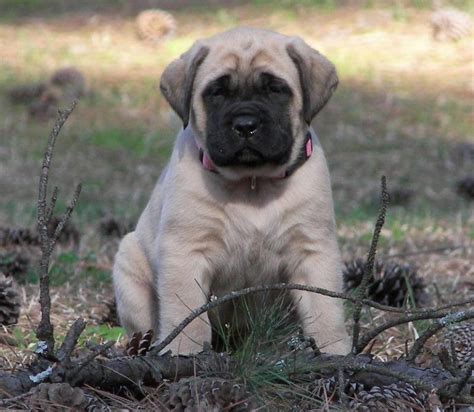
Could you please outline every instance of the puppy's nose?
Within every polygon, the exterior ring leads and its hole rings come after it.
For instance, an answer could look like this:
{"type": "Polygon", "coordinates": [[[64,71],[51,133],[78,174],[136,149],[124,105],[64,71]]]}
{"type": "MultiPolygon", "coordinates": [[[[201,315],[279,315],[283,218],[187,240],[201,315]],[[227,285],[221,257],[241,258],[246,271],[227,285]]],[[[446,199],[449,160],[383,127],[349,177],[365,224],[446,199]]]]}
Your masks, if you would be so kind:
{"type": "Polygon", "coordinates": [[[239,115],[234,118],[232,124],[232,129],[238,136],[247,138],[253,136],[257,130],[260,124],[258,117],[253,115],[239,115]]]}

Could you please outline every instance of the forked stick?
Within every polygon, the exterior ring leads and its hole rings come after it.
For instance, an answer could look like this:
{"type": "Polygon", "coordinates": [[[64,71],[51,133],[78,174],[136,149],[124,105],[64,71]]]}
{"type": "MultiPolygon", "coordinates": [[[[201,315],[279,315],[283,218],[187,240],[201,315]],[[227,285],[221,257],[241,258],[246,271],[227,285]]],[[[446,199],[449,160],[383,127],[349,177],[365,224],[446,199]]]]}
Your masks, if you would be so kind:
{"type": "Polygon", "coordinates": [[[49,271],[50,258],[57,239],[61,233],[71,214],[77,202],[81,188],[80,183],[76,188],[69,206],[51,235],[48,231],[48,225],[53,215],[58,193],[58,188],[54,189],[50,202],[47,202],[49,173],[53,155],[53,150],[58,136],[64,124],[76,106],[76,102],[73,102],[70,108],[63,111],[60,110],[55,124],[50,134],[43,160],[39,183],[39,191],[37,205],[37,226],[40,239],[41,253],[41,258],[39,268],[41,319],[35,334],[39,340],[38,345],[37,353],[42,356],[48,358],[54,358],[54,329],[50,319],[51,303],[49,284],[50,284],[49,271]]]}

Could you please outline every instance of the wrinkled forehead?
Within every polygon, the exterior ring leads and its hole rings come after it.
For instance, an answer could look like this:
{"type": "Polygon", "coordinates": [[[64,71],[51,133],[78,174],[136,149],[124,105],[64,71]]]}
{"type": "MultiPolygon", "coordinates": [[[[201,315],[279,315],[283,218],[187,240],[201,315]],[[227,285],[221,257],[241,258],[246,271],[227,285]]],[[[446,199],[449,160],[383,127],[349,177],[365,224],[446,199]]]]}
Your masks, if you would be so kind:
{"type": "Polygon", "coordinates": [[[256,80],[261,72],[270,73],[285,80],[293,90],[299,90],[299,80],[297,70],[286,50],[286,42],[283,36],[274,38],[268,37],[261,38],[245,36],[243,37],[237,36],[233,38],[231,36],[208,42],[210,50],[208,55],[199,69],[196,80],[196,84],[203,88],[215,79],[227,74],[231,75],[232,82],[238,82],[256,80]]]}

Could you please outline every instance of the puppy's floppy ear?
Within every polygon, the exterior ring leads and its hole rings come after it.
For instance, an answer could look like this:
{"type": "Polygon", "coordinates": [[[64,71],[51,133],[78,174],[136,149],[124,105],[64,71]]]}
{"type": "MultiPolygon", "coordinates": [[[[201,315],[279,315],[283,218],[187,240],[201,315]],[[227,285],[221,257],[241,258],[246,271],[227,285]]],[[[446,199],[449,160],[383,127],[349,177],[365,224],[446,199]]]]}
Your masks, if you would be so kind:
{"type": "Polygon", "coordinates": [[[310,124],[315,115],[323,108],[337,87],[338,83],[338,79],[335,67],[327,58],[309,46],[299,38],[295,38],[292,42],[287,45],[286,49],[290,57],[296,65],[299,75],[303,99],[303,116],[306,123],[310,124]]]}
{"type": "Polygon", "coordinates": [[[177,59],[168,65],[162,75],[160,82],[160,88],[164,96],[170,105],[180,117],[183,123],[185,129],[189,121],[191,101],[192,97],[194,81],[197,71],[209,52],[209,48],[197,42],[192,48],[177,59]]]}

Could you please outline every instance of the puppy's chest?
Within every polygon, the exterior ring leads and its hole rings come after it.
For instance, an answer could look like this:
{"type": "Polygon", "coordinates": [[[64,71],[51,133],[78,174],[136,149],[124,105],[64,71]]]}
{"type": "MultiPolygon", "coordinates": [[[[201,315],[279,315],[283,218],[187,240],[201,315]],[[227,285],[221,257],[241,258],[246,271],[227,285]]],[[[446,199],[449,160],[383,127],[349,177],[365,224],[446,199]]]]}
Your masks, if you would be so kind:
{"type": "Polygon", "coordinates": [[[290,229],[268,211],[268,215],[248,212],[250,214],[240,215],[231,215],[225,226],[226,230],[222,234],[222,248],[216,250],[212,260],[213,264],[211,269],[212,285],[211,289],[216,293],[226,289],[238,289],[258,284],[282,282],[288,281],[290,272],[297,266],[298,260],[297,254],[292,253],[291,238],[296,235],[295,229],[290,229]]]}

